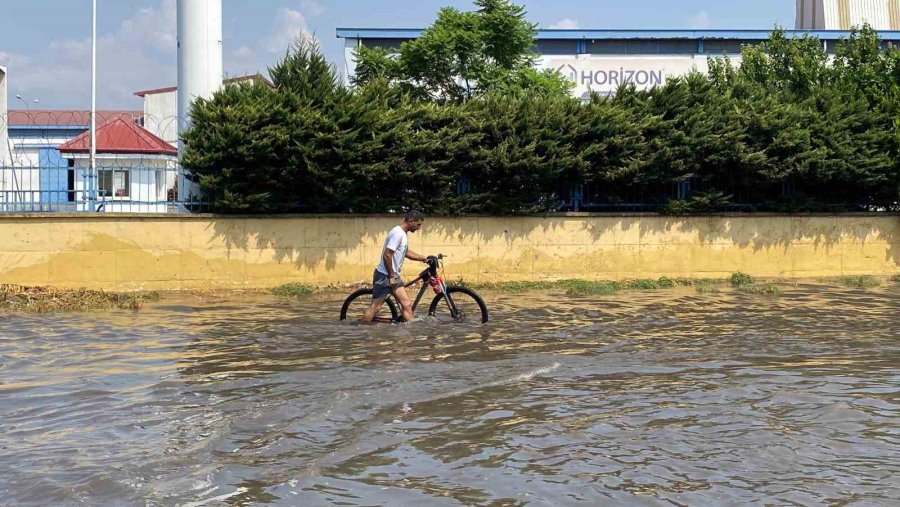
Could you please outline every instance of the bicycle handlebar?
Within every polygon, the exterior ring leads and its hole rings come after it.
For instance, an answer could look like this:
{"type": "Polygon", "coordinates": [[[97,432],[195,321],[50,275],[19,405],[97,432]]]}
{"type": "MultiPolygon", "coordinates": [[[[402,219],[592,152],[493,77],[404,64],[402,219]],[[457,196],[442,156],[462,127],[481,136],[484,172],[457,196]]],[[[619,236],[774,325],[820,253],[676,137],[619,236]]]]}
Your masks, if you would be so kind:
{"type": "Polygon", "coordinates": [[[437,271],[439,267],[439,262],[443,259],[449,256],[445,255],[440,253],[439,254],[427,257],[426,263],[428,264],[428,268],[421,273],[417,280],[427,280],[433,277],[437,276],[437,271]]]}

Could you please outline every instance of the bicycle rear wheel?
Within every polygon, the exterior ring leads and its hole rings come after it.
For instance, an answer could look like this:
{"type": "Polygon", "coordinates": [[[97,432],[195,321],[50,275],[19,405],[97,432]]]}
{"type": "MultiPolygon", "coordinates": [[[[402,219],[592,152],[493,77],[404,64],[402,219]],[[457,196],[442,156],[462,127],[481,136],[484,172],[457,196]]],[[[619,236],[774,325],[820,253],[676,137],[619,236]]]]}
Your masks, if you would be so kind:
{"type": "Polygon", "coordinates": [[[456,315],[453,315],[449,306],[445,299],[443,294],[437,295],[433,300],[429,309],[429,315],[443,321],[467,322],[472,323],[487,323],[489,319],[487,307],[481,297],[471,289],[464,287],[451,287],[447,289],[448,295],[456,310],[456,315]]]}
{"type": "MultiPolygon", "coordinates": [[[[340,320],[344,321],[348,319],[361,319],[365,311],[371,303],[373,291],[372,289],[360,289],[347,297],[342,306],[340,313],[340,320]]],[[[396,305],[391,299],[387,299],[385,302],[390,314],[390,322],[395,322],[398,318],[398,313],[396,305]]],[[[388,318],[384,313],[384,306],[376,317],[376,321],[382,321],[388,318]]]]}

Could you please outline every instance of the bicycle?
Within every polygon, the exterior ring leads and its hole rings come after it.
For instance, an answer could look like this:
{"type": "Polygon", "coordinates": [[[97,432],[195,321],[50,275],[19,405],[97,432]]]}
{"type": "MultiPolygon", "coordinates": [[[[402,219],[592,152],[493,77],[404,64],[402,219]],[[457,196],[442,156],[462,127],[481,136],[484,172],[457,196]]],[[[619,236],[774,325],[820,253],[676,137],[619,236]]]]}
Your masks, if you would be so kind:
{"type": "MultiPolygon", "coordinates": [[[[443,269],[443,259],[448,256],[440,254],[436,256],[430,256],[427,261],[428,267],[413,280],[403,285],[407,289],[422,280],[423,283],[412,306],[414,313],[429,287],[436,293],[429,307],[428,315],[444,321],[448,317],[455,322],[476,322],[487,323],[489,318],[488,311],[483,299],[473,290],[461,285],[447,286],[443,277],[438,275],[438,271],[443,269]]],[[[340,313],[340,321],[347,320],[348,315],[362,314],[364,309],[369,306],[373,292],[370,287],[354,291],[343,303],[340,313]],[[351,306],[361,298],[364,306],[358,305],[351,311],[351,306]]],[[[402,319],[398,310],[399,304],[392,292],[384,302],[390,313],[390,318],[376,316],[374,322],[385,323],[401,323],[402,319]]]]}

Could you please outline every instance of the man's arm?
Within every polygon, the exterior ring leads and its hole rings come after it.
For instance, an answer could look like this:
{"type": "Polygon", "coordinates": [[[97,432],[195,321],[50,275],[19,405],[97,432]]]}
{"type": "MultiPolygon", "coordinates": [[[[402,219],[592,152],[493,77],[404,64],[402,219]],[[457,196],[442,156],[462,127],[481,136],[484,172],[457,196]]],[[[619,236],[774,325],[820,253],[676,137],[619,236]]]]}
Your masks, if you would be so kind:
{"type": "Polygon", "coordinates": [[[410,250],[407,250],[406,257],[408,259],[415,261],[421,262],[425,262],[427,261],[427,257],[420,254],[415,253],[410,250]]]}
{"type": "Polygon", "coordinates": [[[394,250],[388,249],[390,248],[385,248],[384,255],[383,253],[382,260],[388,275],[391,283],[395,283],[396,275],[393,270],[393,260],[394,250]]]}

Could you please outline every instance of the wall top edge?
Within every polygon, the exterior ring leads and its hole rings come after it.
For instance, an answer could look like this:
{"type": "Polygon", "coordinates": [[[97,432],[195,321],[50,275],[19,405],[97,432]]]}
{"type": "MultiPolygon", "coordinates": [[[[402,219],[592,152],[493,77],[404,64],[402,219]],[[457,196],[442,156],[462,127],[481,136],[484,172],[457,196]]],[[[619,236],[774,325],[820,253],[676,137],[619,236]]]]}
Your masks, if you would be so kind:
{"type": "MultiPolygon", "coordinates": [[[[402,214],[271,214],[266,215],[244,214],[212,214],[208,213],[186,214],[132,213],[0,213],[0,221],[9,220],[29,220],[92,221],[145,220],[177,221],[239,219],[268,219],[275,220],[298,219],[327,219],[348,218],[401,219],[402,214]]],[[[841,218],[862,217],[900,218],[900,213],[892,212],[798,213],[722,213],[675,215],[666,215],[648,212],[566,212],[564,213],[539,213],[516,215],[488,215],[426,216],[426,220],[477,219],[481,218],[502,219],[531,218],[657,218],[679,219],[714,218],[765,218],[778,217],[782,218],[827,217],[841,218]]]]}

